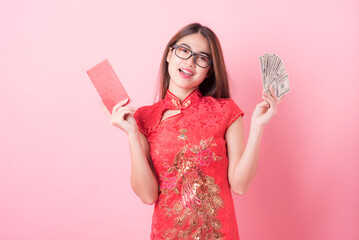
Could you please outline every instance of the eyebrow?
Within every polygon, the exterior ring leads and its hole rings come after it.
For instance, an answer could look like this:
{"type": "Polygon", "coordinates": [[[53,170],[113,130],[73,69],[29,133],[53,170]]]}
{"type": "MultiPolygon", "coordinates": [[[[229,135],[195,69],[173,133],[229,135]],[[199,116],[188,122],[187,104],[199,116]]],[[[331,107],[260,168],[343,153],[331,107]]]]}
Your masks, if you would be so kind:
{"type": "MultiPolygon", "coordinates": [[[[188,44],[183,43],[179,45],[182,45],[192,50],[192,49],[188,44]]],[[[211,55],[203,51],[200,51],[199,53],[207,55],[209,58],[210,56],[211,55]]]]}

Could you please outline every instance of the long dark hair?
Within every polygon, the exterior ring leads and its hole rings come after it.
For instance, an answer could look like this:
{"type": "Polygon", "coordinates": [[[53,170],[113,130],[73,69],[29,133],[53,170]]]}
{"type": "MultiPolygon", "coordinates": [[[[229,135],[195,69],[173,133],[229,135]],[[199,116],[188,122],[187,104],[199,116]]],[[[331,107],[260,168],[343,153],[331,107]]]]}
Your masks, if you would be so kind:
{"type": "Polygon", "coordinates": [[[229,98],[230,96],[229,86],[227,73],[225,65],[221,46],[217,36],[211,29],[198,23],[192,23],[179,30],[170,40],[167,45],[164,52],[162,57],[159,75],[159,99],[163,99],[165,96],[169,86],[170,78],[168,70],[168,63],[166,60],[169,51],[172,46],[175,45],[178,40],[185,36],[192,34],[199,33],[203,35],[208,41],[210,46],[211,53],[211,57],[213,62],[210,68],[208,77],[200,84],[199,89],[202,95],[207,96],[211,96],[215,98],[229,98]]]}

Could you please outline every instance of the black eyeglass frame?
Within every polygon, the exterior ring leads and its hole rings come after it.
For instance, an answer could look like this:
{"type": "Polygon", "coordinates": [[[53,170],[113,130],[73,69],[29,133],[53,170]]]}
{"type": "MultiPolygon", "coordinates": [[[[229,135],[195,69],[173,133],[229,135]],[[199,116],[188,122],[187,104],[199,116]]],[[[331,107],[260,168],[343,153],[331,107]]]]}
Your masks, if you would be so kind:
{"type": "Polygon", "coordinates": [[[202,68],[206,68],[210,66],[212,64],[212,60],[209,56],[202,54],[195,53],[186,47],[181,45],[175,45],[171,47],[172,50],[175,49],[175,55],[179,58],[186,60],[192,57],[193,55],[194,57],[194,63],[198,66],[202,68]],[[209,58],[209,61],[207,66],[205,67],[203,67],[197,64],[196,60],[196,56],[204,56],[209,58]],[[187,50],[191,53],[188,58],[179,57],[176,52],[176,51],[178,47],[179,47],[183,48],[187,50]]]}

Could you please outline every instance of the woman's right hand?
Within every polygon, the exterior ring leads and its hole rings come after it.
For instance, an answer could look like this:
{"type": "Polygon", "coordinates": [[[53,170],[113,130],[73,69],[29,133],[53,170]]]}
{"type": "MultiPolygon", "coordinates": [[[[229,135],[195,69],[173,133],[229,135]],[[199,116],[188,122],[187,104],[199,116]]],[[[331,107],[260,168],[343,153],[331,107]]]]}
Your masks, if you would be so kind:
{"type": "Polygon", "coordinates": [[[104,110],[111,118],[111,124],[119,128],[125,132],[129,135],[134,133],[138,130],[136,121],[135,120],[133,116],[136,110],[135,108],[128,106],[123,107],[128,101],[130,99],[125,99],[117,104],[113,107],[112,114],[109,112],[105,105],[104,106],[104,110]]]}

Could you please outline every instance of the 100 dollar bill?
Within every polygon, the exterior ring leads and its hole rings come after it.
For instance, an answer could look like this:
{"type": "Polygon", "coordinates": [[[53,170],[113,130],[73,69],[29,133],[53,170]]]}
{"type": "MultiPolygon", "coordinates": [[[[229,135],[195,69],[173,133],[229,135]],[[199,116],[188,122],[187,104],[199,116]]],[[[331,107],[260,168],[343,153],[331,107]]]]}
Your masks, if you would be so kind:
{"type": "Polygon", "coordinates": [[[263,88],[266,92],[270,93],[269,91],[269,87],[272,86],[276,93],[277,97],[280,97],[286,94],[290,91],[289,84],[289,78],[284,65],[283,61],[277,56],[274,54],[267,53],[259,57],[262,75],[262,80],[263,88]]]}

